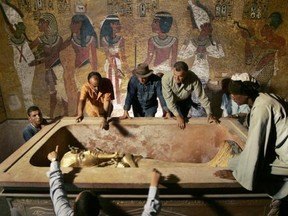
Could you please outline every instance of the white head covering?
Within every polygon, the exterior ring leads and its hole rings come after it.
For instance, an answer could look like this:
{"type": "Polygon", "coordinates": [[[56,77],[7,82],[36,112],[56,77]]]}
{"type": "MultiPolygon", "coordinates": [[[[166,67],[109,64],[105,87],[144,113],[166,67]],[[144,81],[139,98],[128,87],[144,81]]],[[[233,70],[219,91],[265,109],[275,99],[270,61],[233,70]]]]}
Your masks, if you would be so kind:
{"type": "Polygon", "coordinates": [[[236,81],[243,81],[241,82],[248,81],[253,83],[257,83],[256,79],[249,74],[247,73],[237,73],[233,75],[232,74],[231,80],[236,81]]]}
{"type": "Polygon", "coordinates": [[[205,23],[210,23],[210,19],[208,14],[204,9],[197,6],[198,5],[193,4],[191,0],[188,0],[188,3],[192,10],[194,17],[194,19],[199,30],[201,30],[201,25],[203,25],[205,23]]]}
{"type": "Polygon", "coordinates": [[[260,86],[255,78],[250,75],[251,74],[245,73],[236,73],[231,77],[231,81],[229,84],[229,89],[230,93],[237,95],[255,96],[258,95],[260,86]]]}
{"type": "Polygon", "coordinates": [[[23,22],[22,17],[20,15],[15,9],[8,5],[0,1],[0,3],[2,6],[7,18],[8,18],[9,21],[13,26],[15,29],[14,25],[20,22],[23,22]]]}

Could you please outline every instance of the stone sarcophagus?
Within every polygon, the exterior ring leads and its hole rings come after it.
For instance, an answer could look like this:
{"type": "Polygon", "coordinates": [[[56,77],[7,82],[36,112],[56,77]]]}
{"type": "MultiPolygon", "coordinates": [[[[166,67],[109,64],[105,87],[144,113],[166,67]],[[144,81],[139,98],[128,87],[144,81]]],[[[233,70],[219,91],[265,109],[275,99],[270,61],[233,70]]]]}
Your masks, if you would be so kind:
{"type": "Polygon", "coordinates": [[[150,171],[155,167],[164,175],[160,185],[160,197],[162,204],[161,215],[244,215],[263,215],[267,210],[269,199],[264,193],[252,193],[245,190],[235,181],[221,179],[213,176],[217,170],[227,168],[227,160],[244,149],[247,132],[245,128],[234,119],[222,119],[220,124],[208,124],[206,118],[191,118],[185,130],[178,129],[174,119],[150,118],[136,118],[124,120],[112,117],[109,121],[109,130],[99,129],[100,119],[96,118],[86,118],[80,123],[76,123],[74,118],[66,117],[53,124],[46,126],[30,140],[22,146],[0,165],[0,185],[3,189],[2,196],[6,197],[12,207],[16,207],[22,215],[40,214],[45,215],[53,214],[53,207],[49,197],[49,187],[47,174],[50,163],[46,156],[58,146],[58,150],[65,182],[65,186],[72,203],[77,194],[84,189],[90,189],[96,191],[99,195],[103,204],[103,215],[141,215],[142,210],[147,196],[150,178],[150,171]],[[86,163],[92,154],[92,160],[86,163]],[[69,158],[67,163],[67,153],[69,158]]]}

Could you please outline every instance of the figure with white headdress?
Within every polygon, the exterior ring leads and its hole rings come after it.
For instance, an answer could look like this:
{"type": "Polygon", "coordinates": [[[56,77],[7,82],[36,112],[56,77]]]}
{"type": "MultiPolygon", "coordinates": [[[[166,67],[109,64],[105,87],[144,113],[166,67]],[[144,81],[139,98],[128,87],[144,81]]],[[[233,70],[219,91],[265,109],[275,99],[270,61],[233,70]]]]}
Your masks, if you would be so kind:
{"type": "Polygon", "coordinates": [[[127,61],[125,51],[125,41],[124,36],[118,35],[121,30],[121,26],[120,21],[118,15],[108,15],[102,23],[100,33],[100,44],[104,49],[106,57],[106,61],[104,67],[106,73],[106,77],[112,81],[114,88],[115,102],[114,106],[116,110],[121,104],[121,84],[123,77],[124,79],[125,74],[128,69],[127,61]]]}
{"type": "Polygon", "coordinates": [[[6,23],[8,28],[5,28],[9,35],[9,40],[10,44],[13,49],[14,60],[14,64],[21,86],[23,95],[25,110],[27,110],[30,106],[34,105],[33,101],[32,92],[32,84],[34,76],[35,66],[30,67],[28,64],[35,59],[33,53],[28,44],[29,41],[26,36],[26,27],[21,17],[17,11],[8,4],[1,2],[2,12],[3,10],[6,23]]]}
{"type": "Polygon", "coordinates": [[[153,70],[155,74],[160,73],[164,74],[172,70],[173,66],[177,59],[178,49],[178,38],[168,35],[169,32],[172,26],[173,21],[173,17],[171,13],[162,11],[163,12],[157,12],[154,16],[153,21],[151,25],[152,29],[152,32],[158,34],[148,39],[148,49],[146,58],[145,63],[149,65],[153,70]]]}
{"type": "MultiPolygon", "coordinates": [[[[193,38],[188,40],[180,49],[178,57],[182,59],[186,59],[194,56],[195,58],[191,69],[200,79],[204,88],[207,86],[210,76],[208,57],[217,58],[221,58],[225,56],[222,45],[219,42],[214,40],[212,36],[213,29],[211,23],[213,16],[207,9],[207,8],[198,2],[194,3],[190,0],[188,1],[192,22],[192,26],[198,29],[200,32],[197,38],[193,38]]],[[[192,110],[192,116],[201,116],[205,115],[204,110],[200,107],[192,110]]],[[[192,95],[193,101],[197,104],[198,102],[196,97],[192,95]]]]}
{"type": "Polygon", "coordinates": [[[63,116],[68,116],[68,99],[65,86],[64,79],[64,69],[61,63],[59,54],[63,41],[62,37],[58,33],[58,27],[56,19],[54,15],[50,13],[44,13],[40,15],[38,23],[38,30],[44,34],[38,36],[35,40],[30,43],[30,48],[35,50],[35,60],[29,63],[30,66],[38,65],[43,63],[45,66],[45,80],[48,86],[50,98],[50,118],[54,118],[54,114],[56,107],[58,101],[61,101],[63,109],[63,116]]]}

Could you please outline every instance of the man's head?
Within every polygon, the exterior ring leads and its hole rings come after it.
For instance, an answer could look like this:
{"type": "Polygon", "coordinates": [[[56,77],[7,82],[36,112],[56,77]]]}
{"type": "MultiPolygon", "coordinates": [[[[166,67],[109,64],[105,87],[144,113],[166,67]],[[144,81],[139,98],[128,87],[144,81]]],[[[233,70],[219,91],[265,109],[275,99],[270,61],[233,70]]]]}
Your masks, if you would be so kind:
{"type": "Polygon", "coordinates": [[[179,61],[174,64],[173,72],[174,76],[174,79],[178,85],[179,84],[182,83],[185,78],[187,75],[188,70],[188,66],[185,62],[181,61],[179,61]]]}
{"type": "Polygon", "coordinates": [[[231,82],[231,78],[225,78],[221,80],[221,88],[224,93],[229,94],[230,93],[229,90],[229,83],[231,82]]]}
{"type": "Polygon", "coordinates": [[[76,198],[74,206],[74,216],[98,216],[101,208],[97,195],[96,195],[91,191],[86,190],[79,193],[79,194],[76,198]]]}
{"type": "Polygon", "coordinates": [[[102,77],[100,74],[100,73],[92,71],[92,72],[89,73],[87,78],[89,83],[94,87],[99,87],[102,77]]]}
{"type": "Polygon", "coordinates": [[[27,113],[28,119],[31,124],[35,127],[39,127],[42,123],[43,118],[42,115],[40,108],[36,106],[32,106],[28,108],[27,113]]]}
{"type": "Polygon", "coordinates": [[[253,100],[254,102],[255,98],[259,95],[259,90],[260,86],[256,79],[249,74],[247,73],[240,73],[242,74],[236,73],[238,74],[234,74],[231,78],[231,80],[229,83],[229,91],[231,94],[232,99],[239,105],[246,104],[248,104],[248,100],[249,98],[253,100]]]}
{"type": "Polygon", "coordinates": [[[151,76],[153,74],[153,70],[150,70],[148,65],[144,63],[140,63],[142,64],[138,64],[137,68],[133,70],[133,72],[136,76],[141,84],[145,84],[148,80],[149,76],[151,76]]]}

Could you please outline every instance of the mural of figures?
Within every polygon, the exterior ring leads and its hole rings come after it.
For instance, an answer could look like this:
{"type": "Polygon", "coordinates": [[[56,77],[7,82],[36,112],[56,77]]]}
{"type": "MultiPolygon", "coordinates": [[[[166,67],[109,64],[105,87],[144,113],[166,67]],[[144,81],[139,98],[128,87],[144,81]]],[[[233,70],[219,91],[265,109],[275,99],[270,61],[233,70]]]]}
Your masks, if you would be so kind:
{"type": "Polygon", "coordinates": [[[45,65],[45,80],[47,84],[49,89],[50,99],[50,118],[53,118],[55,110],[57,103],[57,99],[62,102],[63,110],[63,115],[66,116],[68,115],[68,100],[65,86],[64,81],[64,69],[61,63],[59,56],[59,52],[63,43],[63,39],[58,33],[58,28],[56,19],[54,15],[50,13],[42,13],[39,19],[38,26],[39,31],[44,33],[32,41],[30,45],[31,49],[36,49],[35,54],[35,60],[29,63],[30,66],[33,66],[44,63],[45,65]]]}
{"type": "Polygon", "coordinates": [[[128,67],[125,52],[125,40],[122,36],[117,34],[121,31],[121,26],[119,18],[117,15],[108,15],[103,22],[101,26],[100,35],[100,43],[102,48],[103,46],[105,53],[106,57],[106,61],[104,67],[105,72],[107,77],[112,81],[114,88],[114,92],[116,105],[114,103],[115,109],[120,108],[121,102],[121,81],[124,77],[128,70],[128,67]]]}
{"type": "MultiPolygon", "coordinates": [[[[224,57],[224,53],[222,45],[217,41],[213,40],[212,34],[213,30],[211,22],[213,17],[211,13],[198,1],[194,4],[191,0],[188,0],[189,6],[192,23],[193,28],[197,28],[200,32],[197,38],[193,38],[183,45],[180,49],[178,57],[182,59],[186,59],[195,56],[193,64],[191,69],[200,79],[202,84],[206,91],[208,91],[207,86],[209,79],[210,75],[208,57],[216,58],[220,58],[224,57]]],[[[198,106],[192,108],[192,116],[205,116],[205,112],[203,108],[198,106]]],[[[196,105],[198,104],[198,100],[193,93],[192,98],[196,105]]]]}
{"type": "Polygon", "coordinates": [[[71,44],[75,54],[75,64],[74,62],[75,67],[74,78],[76,83],[78,94],[80,93],[80,89],[83,84],[87,81],[87,74],[92,71],[97,71],[97,55],[98,41],[96,33],[90,20],[87,15],[83,14],[76,14],[72,17],[70,27],[71,33],[71,37],[64,41],[62,48],[63,50],[71,44]]]}
{"type": "Polygon", "coordinates": [[[2,8],[4,13],[5,21],[6,19],[8,27],[6,29],[9,35],[10,43],[13,49],[14,61],[14,66],[16,70],[21,86],[23,94],[24,104],[26,110],[33,105],[32,88],[32,83],[34,75],[35,67],[30,67],[28,62],[34,61],[34,56],[29,46],[27,37],[26,36],[26,28],[21,17],[17,11],[9,5],[5,4],[6,3],[1,3],[2,8]]]}
{"type": "Polygon", "coordinates": [[[172,70],[173,66],[177,59],[178,49],[178,40],[176,37],[170,36],[168,34],[171,28],[173,21],[172,15],[168,12],[157,12],[154,17],[151,27],[152,27],[152,32],[158,34],[148,39],[148,47],[147,56],[145,62],[147,64],[153,69],[154,73],[164,73],[172,70]]]}
{"type": "Polygon", "coordinates": [[[188,2],[190,7],[189,8],[191,13],[192,25],[196,25],[200,32],[197,38],[193,38],[181,47],[179,53],[178,57],[182,59],[186,59],[195,56],[195,58],[191,69],[200,79],[204,87],[206,86],[209,80],[210,75],[209,70],[209,66],[208,57],[219,58],[224,57],[224,53],[222,45],[217,41],[213,40],[212,34],[213,30],[211,22],[212,17],[205,7],[198,2],[197,1],[197,5],[190,0],[188,2]]]}
{"type": "Polygon", "coordinates": [[[257,80],[261,84],[261,91],[268,92],[269,90],[272,77],[276,75],[278,68],[278,61],[282,55],[286,55],[286,39],[280,36],[275,33],[276,30],[280,25],[283,22],[281,14],[278,12],[273,12],[269,17],[267,24],[264,25],[260,31],[261,39],[257,38],[254,33],[254,30],[249,30],[242,27],[241,34],[245,40],[245,60],[246,64],[250,65],[251,64],[255,65],[255,70],[252,74],[257,80]]]}

